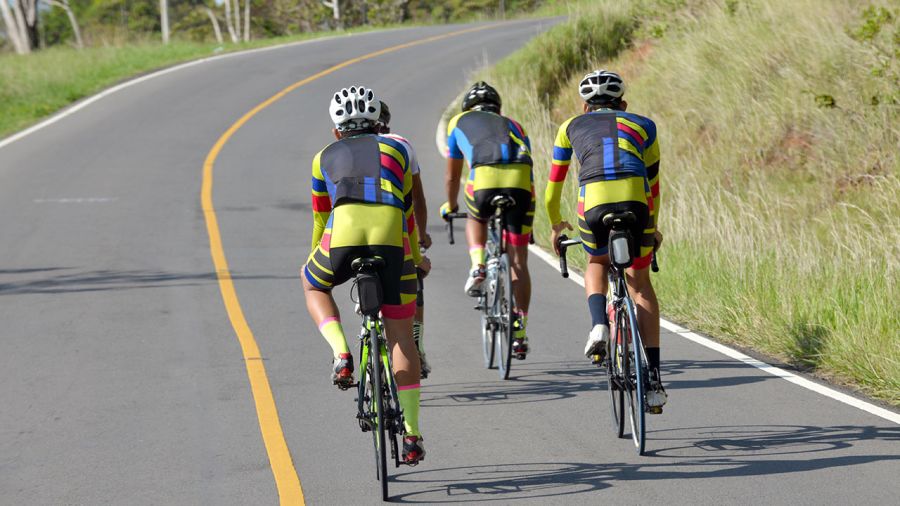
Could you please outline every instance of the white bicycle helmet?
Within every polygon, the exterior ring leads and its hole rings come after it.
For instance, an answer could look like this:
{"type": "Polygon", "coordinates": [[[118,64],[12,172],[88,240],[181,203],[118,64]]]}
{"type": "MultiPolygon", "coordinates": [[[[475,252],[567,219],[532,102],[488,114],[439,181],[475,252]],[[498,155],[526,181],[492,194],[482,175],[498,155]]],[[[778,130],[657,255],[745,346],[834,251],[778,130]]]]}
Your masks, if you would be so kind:
{"type": "Polygon", "coordinates": [[[625,86],[621,77],[616,73],[600,69],[592,72],[585,75],[579,85],[579,92],[581,97],[590,104],[594,105],[619,101],[625,93],[625,86]]]}
{"type": "Polygon", "coordinates": [[[380,102],[373,90],[360,86],[353,86],[342,89],[334,94],[331,101],[329,110],[331,118],[338,130],[343,131],[361,130],[373,126],[378,119],[381,111],[380,102]]]}

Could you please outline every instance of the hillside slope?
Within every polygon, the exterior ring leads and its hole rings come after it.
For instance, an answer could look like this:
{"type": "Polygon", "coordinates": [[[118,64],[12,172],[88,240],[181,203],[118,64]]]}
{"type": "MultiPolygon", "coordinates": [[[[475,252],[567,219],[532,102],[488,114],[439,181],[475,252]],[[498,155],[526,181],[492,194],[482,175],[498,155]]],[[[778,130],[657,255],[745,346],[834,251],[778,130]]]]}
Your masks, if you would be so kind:
{"type": "MultiPolygon", "coordinates": [[[[662,189],[661,229],[667,238],[659,257],[663,269],[655,281],[665,315],[723,339],[747,346],[839,382],[848,382],[895,405],[900,405],[900,323],[897,312],[900,242],[900,158],[897,147],[900,143],[900,9],[889,1],[809,0],[641,0],[629,4],[602,0],[581,4],[568,23],[540,37],[487,73],[504,96],[505,112],[529,128],[537,152],[535,176],[539,198],[543,193],[556,126],[581,109],[576,85],[582,73],[601,66],[621,72],[628,86],[629,110],[653,118],[660,128],[662,189]]],[[[540,204],[536,228],[545,245],[550,227],[540,204]]],[[[575,183],[569,178],[564,205],[574,219],[575,183]]]]}

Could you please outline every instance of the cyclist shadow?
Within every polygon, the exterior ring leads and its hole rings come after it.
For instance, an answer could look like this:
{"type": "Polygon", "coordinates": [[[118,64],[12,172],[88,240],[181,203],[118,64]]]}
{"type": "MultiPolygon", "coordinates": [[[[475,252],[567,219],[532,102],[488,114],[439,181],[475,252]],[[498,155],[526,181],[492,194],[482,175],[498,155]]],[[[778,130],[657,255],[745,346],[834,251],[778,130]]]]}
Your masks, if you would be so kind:
{"type": "Polygon", "coordinates": [[[561,361],[559,362],[535,362],[515,370],[517,374],[508,381],[500,382],[493,378],[487,381],[433,384],[423,385],[422,407],[449,407],[544,402],[570,398],[586,392],[606,390],[604,371],[587,363],[577,364],[561,361]]]}
{"type": "Polygon", "coordinates": [[[701,427],[660,431],[654,434],[654,441],[664,446],[666,441],[675,441],[677,446],[649,453],[661,458],[651,459],[639,458],[640,463],[616,462],[612,463],[547,462],[509,463],[416,470],[396,477],[397,482],[417,485],[421,490],[394,496],[394,501],[434,503],[528,500],[588,493],[612,487],[624,482],[683,479],[706,479],[800,473],[832,468],[843,468],[877,462],[900,461],[900,457],[882,445],[878,447],[882,453],[849,455],[841,451],[862,442],[900,442],[900,429],[869,426],[768,426],[701,427]]]}

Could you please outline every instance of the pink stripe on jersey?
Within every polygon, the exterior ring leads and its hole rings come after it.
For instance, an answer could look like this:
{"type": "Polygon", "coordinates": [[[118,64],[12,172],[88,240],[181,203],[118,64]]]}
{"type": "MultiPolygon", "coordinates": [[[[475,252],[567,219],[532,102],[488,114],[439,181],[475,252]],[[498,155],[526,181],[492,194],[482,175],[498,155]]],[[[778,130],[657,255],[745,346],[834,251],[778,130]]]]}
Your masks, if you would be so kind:
{"type": "Polygon", "coordinates": [[[404,179],[403,169],[401,165],[392,156],[382,153],[380,158],[382,166],[387,169],[394,174],[400,183],[402,183],[404,179]]]}
{"type": "Polygon", "coordinates": [[[628,126],[622,123],[617,123],[618,129],[619,130],[624,132],[631,136],[634,139],[638,146],[644,146],[644,139],[640,135],[640,134],[628,126]]]}

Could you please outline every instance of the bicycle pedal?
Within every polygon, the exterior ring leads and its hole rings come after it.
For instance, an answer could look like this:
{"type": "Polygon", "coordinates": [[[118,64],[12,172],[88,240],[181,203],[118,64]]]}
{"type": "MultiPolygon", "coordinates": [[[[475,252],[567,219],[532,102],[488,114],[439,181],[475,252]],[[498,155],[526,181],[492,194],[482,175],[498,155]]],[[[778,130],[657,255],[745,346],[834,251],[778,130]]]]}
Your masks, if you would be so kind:
{"type": "Polygon", "coordinates": [[[663,408],[661,407],[652,407],[648,406],[647,411],[650,414],[658,415],[663,413],[663,408]]]}
{"type": "Polygon", "coordinates": [[[518,360],[525,360],[526,356],[526,354],[522,353],[518,354],[516,356],[517,361],[518,360]]]}

